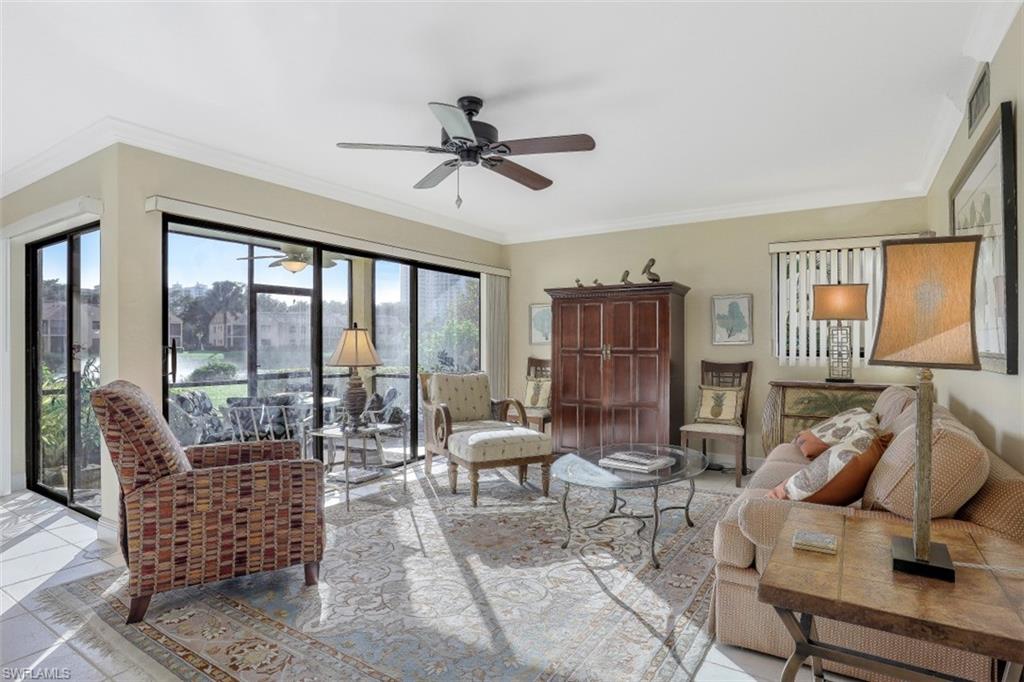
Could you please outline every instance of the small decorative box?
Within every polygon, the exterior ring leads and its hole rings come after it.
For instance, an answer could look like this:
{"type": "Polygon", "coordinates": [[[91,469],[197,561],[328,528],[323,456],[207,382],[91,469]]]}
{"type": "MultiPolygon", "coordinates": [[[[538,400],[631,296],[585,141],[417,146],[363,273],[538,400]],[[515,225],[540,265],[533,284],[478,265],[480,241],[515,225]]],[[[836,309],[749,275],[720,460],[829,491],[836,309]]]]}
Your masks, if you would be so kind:
{"type": "Polygon", "coordinates": [[[821,532],[800,530],[794,533],[792,543],[793,548],[833,555],[837,553],[837,548],[838,544],[836,536],[831,534],[821,532]]]}

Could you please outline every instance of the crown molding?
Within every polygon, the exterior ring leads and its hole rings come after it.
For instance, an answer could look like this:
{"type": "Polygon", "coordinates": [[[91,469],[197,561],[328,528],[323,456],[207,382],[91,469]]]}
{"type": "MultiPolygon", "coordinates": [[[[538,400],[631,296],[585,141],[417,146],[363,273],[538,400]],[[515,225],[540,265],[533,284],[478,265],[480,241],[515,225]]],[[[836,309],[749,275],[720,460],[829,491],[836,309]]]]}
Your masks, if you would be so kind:
{"type": "Polygon", "coordinates": [[[51,147],[40,154],[12,168],[0,177],[0,196],[6,196],[113,144],[121,143],[272,183],[398,217],[497,243],[503,243],[502,235],[498,232],[377,195],[287,169],[282,167],[113,117],[106,117],[51,147]]]}
{"type": "Polygon", "coordinates": [[[576,226],[562,226],[554,225],[529,228],[507,235],[507,244],[523,243],[662,227],[668,227],[713,221],[845,206],[883,201],[923,197],[926,193],[918,183],[910,183],[899,189],[882,188],[856,189],[802,194],[757,202],[731,204],[650,215],[576,226]]]}

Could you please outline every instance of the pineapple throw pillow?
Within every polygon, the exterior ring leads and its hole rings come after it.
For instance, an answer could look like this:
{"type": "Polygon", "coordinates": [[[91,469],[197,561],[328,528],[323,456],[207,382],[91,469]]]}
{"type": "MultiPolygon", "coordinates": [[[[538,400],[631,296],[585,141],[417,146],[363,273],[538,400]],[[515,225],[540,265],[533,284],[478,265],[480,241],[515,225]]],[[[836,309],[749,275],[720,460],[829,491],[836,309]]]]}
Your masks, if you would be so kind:
{"type": "Polygon", "coordinates": [[[696,422],[703,423],[727,424],[741,426],[744,389],[743,387],[721,387],[700,385],[700,392],[696,422]]]}

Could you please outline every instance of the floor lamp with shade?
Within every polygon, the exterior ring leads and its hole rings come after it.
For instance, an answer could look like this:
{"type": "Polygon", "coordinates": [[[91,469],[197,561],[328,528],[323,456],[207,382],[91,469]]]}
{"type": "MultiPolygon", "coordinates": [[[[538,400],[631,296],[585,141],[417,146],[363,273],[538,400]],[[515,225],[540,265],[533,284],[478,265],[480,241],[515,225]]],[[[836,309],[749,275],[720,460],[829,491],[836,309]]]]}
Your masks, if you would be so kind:
{"type": "Polygon", "coordinates": [[[892,544],[893,570],[952,581],[956,581],[953,564],[946,544],[930,542],[932,426],[934,395],[931,368],[980,370],[974,319],[974,290],[980,235],[882,241],[883,283],[881,312],[870,364],[915,367],[920,368],[918,375],[913,538],[895,537],[892,544]]]}
{"type": "Polygon", "coordinates": [[[333,354],[326,364],[330,366],[350,367],[351,372],[345,394],[344,401],[350,424],[358,423],[366,406],[367,394],[359,373],[359,368],[380,366],[382,362],[372,342],[369,331],[354,323],[351,328],[345,329],[333,354]]]}

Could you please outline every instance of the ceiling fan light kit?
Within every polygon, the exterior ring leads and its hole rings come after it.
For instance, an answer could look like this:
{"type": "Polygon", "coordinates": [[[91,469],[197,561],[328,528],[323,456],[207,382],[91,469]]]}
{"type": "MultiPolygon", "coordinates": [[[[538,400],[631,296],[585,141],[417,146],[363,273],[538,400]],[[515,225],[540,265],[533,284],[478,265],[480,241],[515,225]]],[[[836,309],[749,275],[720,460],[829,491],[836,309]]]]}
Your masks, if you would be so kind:
{"type": "MultiPolygon", "coordinates": [[[[506,158],[510,156],[581,151],[591,151],[596,147],[593,138],[586,134],[579,134],[501,141],[496,126],[475,119],[483,105],[483,99],[473,96],[462,96],[457,101],[457,106],[438,102],[428,102],[428,107],[442,125],[441,146],[425,146],[338,142],[337,147],[345,149],[363,149],[419,152],[451,155],[455,157],[441,163],[413,186],[417,189],[434,188],[455,171],[460,186],[459,174],[461,167],[481,166],[535,191],[544,189],[553,184],[551,180],[506,158]]],[[[463,201],[457,186],[456,207],[461,207],[463,201]]]]}

